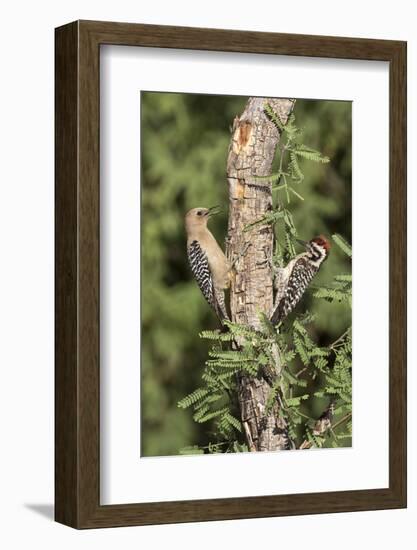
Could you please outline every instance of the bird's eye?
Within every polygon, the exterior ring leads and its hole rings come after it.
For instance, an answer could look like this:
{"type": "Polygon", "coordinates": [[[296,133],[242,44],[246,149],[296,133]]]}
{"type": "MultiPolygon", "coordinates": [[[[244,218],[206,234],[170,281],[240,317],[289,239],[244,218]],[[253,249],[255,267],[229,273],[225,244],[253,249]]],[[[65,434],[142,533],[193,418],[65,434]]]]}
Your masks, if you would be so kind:
{"type": "Polygon", "coordinates": [[[203,212],[200,210],[197,212],[198,217],[199,216],[201,216],[203,212]]]}

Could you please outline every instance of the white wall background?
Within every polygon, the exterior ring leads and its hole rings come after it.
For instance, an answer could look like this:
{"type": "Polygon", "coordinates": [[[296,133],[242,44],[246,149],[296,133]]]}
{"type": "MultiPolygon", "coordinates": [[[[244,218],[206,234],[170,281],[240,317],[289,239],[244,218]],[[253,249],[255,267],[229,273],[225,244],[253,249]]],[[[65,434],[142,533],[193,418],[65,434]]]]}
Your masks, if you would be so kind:
{"type": "MultiPolygon", "coordinates": [[[[417,222],[416,155],[417,41],[413,3],[406,0],[371,2],[353,0],[346,2],[298,0],[296,6],[289,1],[288,12],[279,0],[259,0],[251,6],[248,1],[172,2],[157,0],[148,3],[123,0],[78,0],[55,2],[15,0],[2,5],[0,84],[0,182],[2,194],[0,203],[0,361],[2,376],[0,387],[0,545],[7,550],[26,547],[67,550],[75,548],[139,548],[168,546],[173,549],[224,547],[229,544],[245,549],[264,545],[316,549],[329,544],[341,550],[371,544],[379,549],[414,548],[417,505],[417,424],[416,364],[417,299],[415,282],[417,277],[417,222]],[[406,510],[149,527],[78,532],[52,522],[53,477],[53,223],[54,27],[79,18],[150,23],[408,40],[409,66],[408,82],[409,98],[409,329],[409,506],[406,510]]],[[[370,245],[377,235],[369,234],[370,245]]]]}

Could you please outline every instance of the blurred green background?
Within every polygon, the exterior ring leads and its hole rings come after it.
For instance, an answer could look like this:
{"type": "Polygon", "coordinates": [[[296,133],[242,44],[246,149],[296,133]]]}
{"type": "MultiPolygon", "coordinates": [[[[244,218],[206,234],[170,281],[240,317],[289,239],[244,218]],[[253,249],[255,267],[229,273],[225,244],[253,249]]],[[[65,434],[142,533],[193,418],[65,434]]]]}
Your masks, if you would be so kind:
{"type": "MultiPolygon", "coordinates": [[[[230,132],[234,117],[243,111],[247,97],[141,92],[141,214],[141,308],[142,330],[141,379],[142,456],[169,455],[178,454],[180,448],[189,445],[206,445],[208,440],[207,425],[194,423],[191,410],[177,409],[177,401],[198,387],[209,344],[197,336],[201,330],[218,328],[217,321],[192,278],[187,262],[183,216],[190,208],[200,206],[224,205],[223,214],[211,220],[211,230],[222,245],[227,228],[228,189],[225,174],[230,132]]],[[[294,199],[288,207],[292,212],[300,238],[307,240],[321,233],[330,236],[337,231],[351,243],[351,102],[312,100],[297,100],[294,112],[297,126],[304,129],[303,142],[331,158],[330,164],[318,164],[300,160],[305,178],[298,188],[305,201],[294,199]]],[[[350,311],[345,305],[313,299],[308,291],[300,307],[317,313],[313,336],[324,346],[336,339],[350,323],[350,311]]],[[[314,284],[330,282],[335,274],[352,272],[350,263],[335,245],[324,269],[319,272],[314,284]]],[[[313,416],[322,412],[312,410],[313,416]]]]}

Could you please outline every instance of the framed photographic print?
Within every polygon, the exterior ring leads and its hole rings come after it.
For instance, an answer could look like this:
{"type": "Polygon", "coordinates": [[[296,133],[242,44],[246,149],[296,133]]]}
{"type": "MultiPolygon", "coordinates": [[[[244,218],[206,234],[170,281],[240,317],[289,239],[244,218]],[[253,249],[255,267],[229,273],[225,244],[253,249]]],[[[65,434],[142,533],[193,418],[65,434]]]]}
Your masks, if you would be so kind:
{"type": "Polygon", "coordinates": [[[56,29],[56,520],[75,528],[87,528],[398,508],[406,506],[406,47],[405,42],[84,21],[78,21],[56,29]]]}

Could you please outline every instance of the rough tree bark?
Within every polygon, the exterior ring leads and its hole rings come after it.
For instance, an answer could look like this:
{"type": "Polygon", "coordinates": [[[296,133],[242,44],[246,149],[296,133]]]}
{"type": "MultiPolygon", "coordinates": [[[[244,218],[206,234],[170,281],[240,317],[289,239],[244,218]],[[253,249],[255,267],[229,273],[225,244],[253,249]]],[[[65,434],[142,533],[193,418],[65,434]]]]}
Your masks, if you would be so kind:
{"type": "MultiPolygon", "coordinates": [[[[271,225],[256,226],[252,231],[244,232],[245,226],[257,221],[272,209],[272,186],[270,182],[256,180],[254,176],[269,176],[280,134],[276,127],[264,113],[264,106],[268,102],[284,124],[293,108],[294,99],[250,98],[243,112],[234,122],[227,164],[227,175],[229,186],[229,216],[227,246],[227,253],[230,260],[234,260],[244,253],[234,266],[234,274],[231,287],[231,312],[233,321],[260,329],[259,312],[270,313],[273,303],[273,279],[271,266],[274,243],[274,234],[271,225]]],[[[266,407],[271,386],[262,378],[254,378],[241,374],[238,379],[238,395],[242,421],[249,449],[253,451],[267,451],[284,449],[287,443],[285,421],[279,415],[278,403],[267,414],[266,407]]]]}

